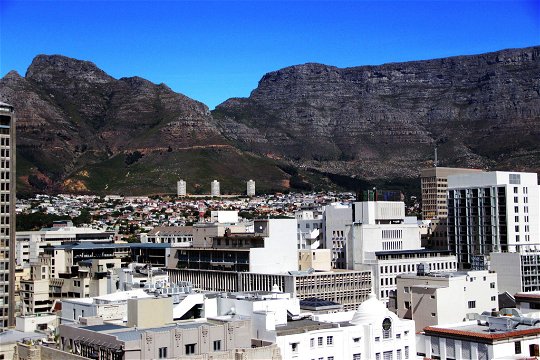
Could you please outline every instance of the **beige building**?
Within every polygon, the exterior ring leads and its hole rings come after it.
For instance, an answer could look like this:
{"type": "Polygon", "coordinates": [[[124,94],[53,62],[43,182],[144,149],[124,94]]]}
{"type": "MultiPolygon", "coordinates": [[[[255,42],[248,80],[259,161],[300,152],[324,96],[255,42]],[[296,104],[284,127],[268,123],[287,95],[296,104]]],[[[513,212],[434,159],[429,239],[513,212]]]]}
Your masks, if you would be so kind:
{"type": "Polygon", "coordinates": [[[448,216],[447,201],[448,176],[453,175],[481,172],[483,170],[477,169],[456,168],[440,167],[421,169],[421,185],[422,207],[422,215],[424,220],[429,220],[444,219],[448,216]]]}
{"type": "Polygon", "coordinates": [[[332,256],[331,249],[306,249],[304,250],[298,250],[299,258],[299,271],[306,271],[310,269],[320,271],[330,271],[332,268],[331,261],[332,263],[332,256]]]}
{"type": "Polygon", "coordinates": [[[368,298],[372,288],[372,282],[371,271],[340,270],[321,272],[291,271],[287,273],[261,273],[181,269],[168,270],[169,275],[172,282],[188,281],[192,283],[194,288],[210,291],[228,291],[237,292],[272,291],[275,285],[282,291],[288,293],[301,300],[314,297],[323,300],[328,300],[343,305],[345,310],[354,310],[364,301],[368,298]]]}
{"type": "Polygon", "coordinates": [[[486,311],[498,311],[498,303],[497,274],[487,271],[470,271],[468,272],[428,273],[422,275],[404,274],[397,276],[397,288],[396,293],[397,313],[400,318],[414,320],[416,325],[416,331],[420,331],[427,326],[457,323],[467,320],[467,314],[473,313],[480,314],[486,311]]]}
{"type": "Polygon", "coordinates": [[[251,329],[250,320],[246,318],[230,317],[223,317],[219,319],[205,319],[175,323],[149,328],[133,328],[117,325],[106,324],[86,326],[73,324],[67,325],[60,325],[59,330],[61,350],[86,357],[96,356],[97,359],[123,360],[138,359],[261,359],[277,360],[282,358],[276,344],[259,343],[253,343],[250,334],[251,329]]]}
{"type": "Polygon", "coordinates": [[[15,131],[16,133],[14,108],[6,103],[0,102],[0,211],[0,288],[2,288],[2,292],[0,292],[0,329],[6,327],[15,325],[15,228],[14,224],[15,216],[15,182],[9,179],[16,179],[15,168],[15,148],[15,131]]]}

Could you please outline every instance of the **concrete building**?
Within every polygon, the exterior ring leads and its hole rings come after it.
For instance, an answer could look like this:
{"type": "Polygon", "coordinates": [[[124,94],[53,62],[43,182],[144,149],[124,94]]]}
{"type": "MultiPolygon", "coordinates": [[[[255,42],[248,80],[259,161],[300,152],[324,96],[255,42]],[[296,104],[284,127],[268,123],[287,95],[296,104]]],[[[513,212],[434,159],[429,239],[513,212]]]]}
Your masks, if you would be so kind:
{"type": "Polygon", "coordinates": [[[180,197],[185,197],[187,194],[187,186],[186,181],[182,180],[179,180],[177,183],[177,196],[180,197]]]}
{"type": "Polygon", "coordinates": [[[16,249],[15,244],[15,201],[16,191],[15,187],[16,171],[16,139],[15,134],[16,132],[14,107],[0,101],[0,288],[2,288],[0,295],[0,329],[15,325],[15,253],[16,249]]]}
{"type": "Polygon", "coordinates": [[[306,271],[312,269],[318,271],[331,271],[331,249],[315,249],[313,250],[298,250],[299,262],[299,271],[306,271]]]}
{"type": "Polygon", "coordinates": [[[298,262],[296,240],[297,228],[295,219],[264,219],[254,221],[252,226],[239,225],[235,228],[243,232],[234,233],[235,226],[226,224],[218,224],[198,225],[194,227],[194,236],[193,247],[172,249],[172,258],[176,263],[176,268],[199,270],[212,270],[266,272],[270,269],[276,272],[285,272],[298,269],[298,262]]]}
{"type": "Polygon", "coordinates": [[[540,291],[534,291],[530,292],[520,292],[515,294],[514,296],[516,303],[517,309],[518,307],[522,314],[527,315],[532,314],[540,315],[540,291]]]}
{"type": "Polygon", "coordinates": [[[328,314],[314,316],[312,320],[308,319],[289,321],[286,325],[274,326],[271,322],[263,329],[259,330],[259,337],[267,341],[277,343],[284,358],[289,359],[408,359],[415,358],[416,349],[414,327],[414,321],[400,319],[393,313],[387,310],[384,304],[378,300],[373,294],[369,299],[363,302],[356,311],[345,313],[328,314]]]}
{"type": "Polygon", "coordinates": [[[371,271],[349,271],[345,270],[322,272],[293,271],[284,273],[275,273],[269,272],[263,273],[183,269],[168,270],[172,282],[189,281],[196,288],[207,291],[216,291],[223,292],[230,291],[239,292],[272,291],[275,285],[282,291],[288,293],[301,300],[314,297],[323,300],[328,300],[343,305],[345,310],[354,310],[367,298],[372,288],[371,271]]]}
{"type": "Polygon", "coordinates": [[[312,209],[304,209],[296,212],[295,217],[297,222],[298,250],[309,249],[315,249],[322,248],[324,235],[323,230],[323,219],[321,211],[312,209]]]}
{"type": "Polygon", "coordinates": [[[467,320],[467,314],[498,310],[498,299],[497,276],[494,272],[482,271],[471,271],[467,272],[429,273],[415,275],[411,274],[397,275],[397,288],[396,292],[397,314],[400,318],[415,320],[417,332],[428,326],[455,323],[467,320]]]}
{"type": "Polygon", "coordinates": [[[347,240],[350,227],[347,226],[353,223],[352,207],[348,204],[342,204],[336,203],[324,207],[323,218],[323,236],[324,248],[332,250],[332,268],[337,269],[347,269],[346,246],[347,240]]]}
{"type": "Polygon", "coordinates": [[[247,181],[246,188],[246,192],[247,196],[255,196],[256,192],[256,186],[255,181],[250,179],[251,180],[247,181]]]}
{"type": "Polygon", "coordinates": [[[420,229],[416,218],[405,217],[405,203],[396,201],[370,201],[354,203],[353,210],[354,223],[350,226],[347,244],[347,267],[356,270],[372,270],[374,290],[379,299],[386,303],[390,300],[391,293],[396,290],[396,275],[404,273],[416,273],[418,266],[427,264],[431,272],[455,271],[457,266],[455,256],[451,255],[449,251],[428,250],[421,248],[420,229]]]}
{"type": "Polygon", "coordinates": [[[220,184],[217,180],[213,180],[211,184],[211,196],[215,196],[219,197],[221,195],[220,190],[220,184]]]}
{"type": "Polygon", "coordinates": [[[45,247],[71,243],[82,243],[86,242],[99,243],[113,243],[115,233],[113,232],[84,227],[74,227],[71,221],[54,221],[52,228],[44,228],[38,231],[25,231],[16,233],[16,262],[17,266],[24,266],[37,261],[38,256],[44,253],[45,247]]]}
{"type": "Polygon", "coordinates": [[[160,227],[156,227],[151,230],[147,233],[140,234],[141,243],[166,243],[171,244],[171,247],[188,247],[192,246],[193,242],[193,232],[194,234],[193,226],[162,226],[160,227]]]}
{"type": "Polygon", "coordinates": [[[511,252],[524,253],[528,251],[540,251],[540,208],[539,187],[536,173],[495,172],[483,172],[464,175],[448,176],[448,228],[449,244],[456,252],[460,269],[486,269],[488,264],[488,255],[493,252],[511,252]]]}
{"type": "Polygon", "coordinates": [[[203,319],[196,321],[168,324],[150,328],[133,328],[117,325],[106,324],[85,326],[76,324],[60,325],[59,330],[61,350],[86,357],[95,356],[99,359],[109,359],[114,360],[127,359],[179,359],[192,357],[214,359],[263,359],[276,360],[281,359],[279,351],[275,345],[269,345],[252,348],[250,319],[226,317],[217,319],[203,319]]]}
{"type": "Polygon", "coordinates": [[[447,200],[448,177],[452,175],[468,174],[482,172],[482,170],[478,169],[455,168],[441,167],[432,167],[432,168],[421,169],[421,186],[422,208],[422,218],[425,220],[433,220],[446,219],[448,215],[447,200]]]}
{"type": "Polygon", "coordinates": [[[47,335],[43,333],[29,332],[24,332],[12,329],[7,329],[4,331],[0,332],[0,359],[4,359],[8,360],[15,359],[19,359],[15,355],[18,341],[19,342],[24,340],[28,341],[32,341],[45,340],[47,337],[47,335]]]}
{"type": "Polygon", "coordinates": [[[417,336],[417,355],[424,358],[445,360],[456,359],[469,359],[473,360],[492,359],[517,359],[532,358],[540,356],[539,346],[540,342],[540,319],[534,319],[519,317],[505,317],[481,316],[479,320],[465,322],[454,324],[426,327],[423,332],[417,336]]]}
{"type": "Polygon", "coordinates": [[[540,291],[540,251],[525,251],[521,253],[498,252],[490,254],[488,258],[489,269],[497,273],[500,291],[512,294],[523,292],[540,291]]]}
{"type": "Polygon", "coordinates": [[[67,274],[62,274],[62,277],[52,277],[51,262],[51,257],[47,256],[41,256],[38,263],[32,264],[31,269],[31,278],[21,281],[20,295],[21,299],[21,312],[23,315],[34,314],[42,314],[50,312],[56,300],[64,298],[86,298],[106,294],[111,291],[110,286],[110,282],[107,277],[112,275],[114,269],[120,267],[120,259],[95,259],[88,261],[81,261],[78,266],[73,267],[71,273],[67,274]]]}

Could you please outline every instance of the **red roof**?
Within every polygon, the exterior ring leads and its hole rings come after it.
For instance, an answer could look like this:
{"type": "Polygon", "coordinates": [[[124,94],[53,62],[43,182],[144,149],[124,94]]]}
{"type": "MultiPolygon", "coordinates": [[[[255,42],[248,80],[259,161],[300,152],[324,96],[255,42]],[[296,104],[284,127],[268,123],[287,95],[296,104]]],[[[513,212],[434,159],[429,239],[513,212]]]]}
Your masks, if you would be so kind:
{"type": "Polygon", "coordinates": [[[495,333],[470,331],[466,330],[461,330],[450,328],[446,328],[434,327],[430,326],[423,329],[426,335],[452,335],[471,338],[491,340],[497,340],[523,336],[540,334],[540,327],[535,327],[528,329],[508,331],[509,332],[499,332],[495,333]]]}

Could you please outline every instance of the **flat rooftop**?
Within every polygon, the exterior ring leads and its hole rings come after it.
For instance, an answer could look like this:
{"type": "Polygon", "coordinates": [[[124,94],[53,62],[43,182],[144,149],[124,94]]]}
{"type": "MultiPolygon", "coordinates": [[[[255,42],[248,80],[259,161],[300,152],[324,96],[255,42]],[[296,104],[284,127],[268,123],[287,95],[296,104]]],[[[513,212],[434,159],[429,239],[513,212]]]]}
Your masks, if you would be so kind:
{"type": "Polygon", "coordinates": [[[289,321],[288,320],[287,325],[277,326],[276,329],[277,336],[283,336],[303,333],[305,332],[324,329],[330,329],[335,327],[332,323],[328,323],[315,321],[307,319],[301,319],[303,320],[289,321]]]}
{"type": "Polygon", "coordinates": [[[531,335],[540,335],[540,326],[535,326],[520,324],[510,330],[490,330],[489,326],[485,325],[480,325],[475,321],[469,321],[452,325],[438,326],[429,326],[423,329],[426,335],[433,335],[465,339],[486,340],[491,340],[491,341],[508,339],[521,337],[531,335]]]}

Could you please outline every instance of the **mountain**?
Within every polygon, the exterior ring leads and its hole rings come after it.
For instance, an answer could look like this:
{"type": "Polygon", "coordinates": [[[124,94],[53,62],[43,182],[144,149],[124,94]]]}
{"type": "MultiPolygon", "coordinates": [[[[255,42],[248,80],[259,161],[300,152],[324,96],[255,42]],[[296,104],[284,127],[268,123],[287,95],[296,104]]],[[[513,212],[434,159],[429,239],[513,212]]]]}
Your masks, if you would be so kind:
{"type": "Polygon", "coordinates": [[[216,126],[207,106],[173,91],[164,84],[157,85],[138,77],[115,79],[96,67],[93,63],[60,56],[39,55],[35,58],[23,77],[12,71],[0,80],[0,98],[15,106],[17,117],[17,163],[18,189],[22,192],[43,191],[122,192],[127,194],[174,193],[177,179],[182,178],[189,180],[189,191],[209,193],[209,182],[215,178],[221,179],[223,190],[238,191],[245,188],[245,179],[257,178],[259,188],[282,189],[281,183],[290,178],[270,159],[238,150],[222,135],[216,126]],[[266,178],[258,178],[262,172],[266,178]]]}
{"type": "Polygon", "coordinates": [[[138,77],[115,79],[90,62],[57,55],[39,55],[33,60],[24,77],[12,71],[0,79],[0,100],[15,105],[17,117],[17,179],[19,192],[81,192],[137,194],[174,193],[178,178],[188,180],[188,192],[208,193],[210,180],[219,179],[225,192],[244,191],[246,179],[253,178],[259,191],[332,187],[335,182],[346,187],[397,184],[416,186],[420,168],[433,165],[434,148],[438,147],[439,165],[527,171],[540,171],[540,46],[468,56],[348,68],[311,63],[289,67],[264,75],[248,98],[231,98],[211,111],[203,104],[173,91],[164,84],[155,84],[138,77]]]}
{"type": "Polygon", "coordinates": [[[300,166],[324,172],[370,179],[418,178],[419,169],[433,164],[434,148],[438,146],[439,165],[497,169],[540,171],[540,46],[469,56],[462,56],[423,61],[343,68],[311,63],[289,67],[264,75],[248,98],[232,98],[219,105],[212,113],[221,132],[242,149],[288,159],[300,166]]]}

